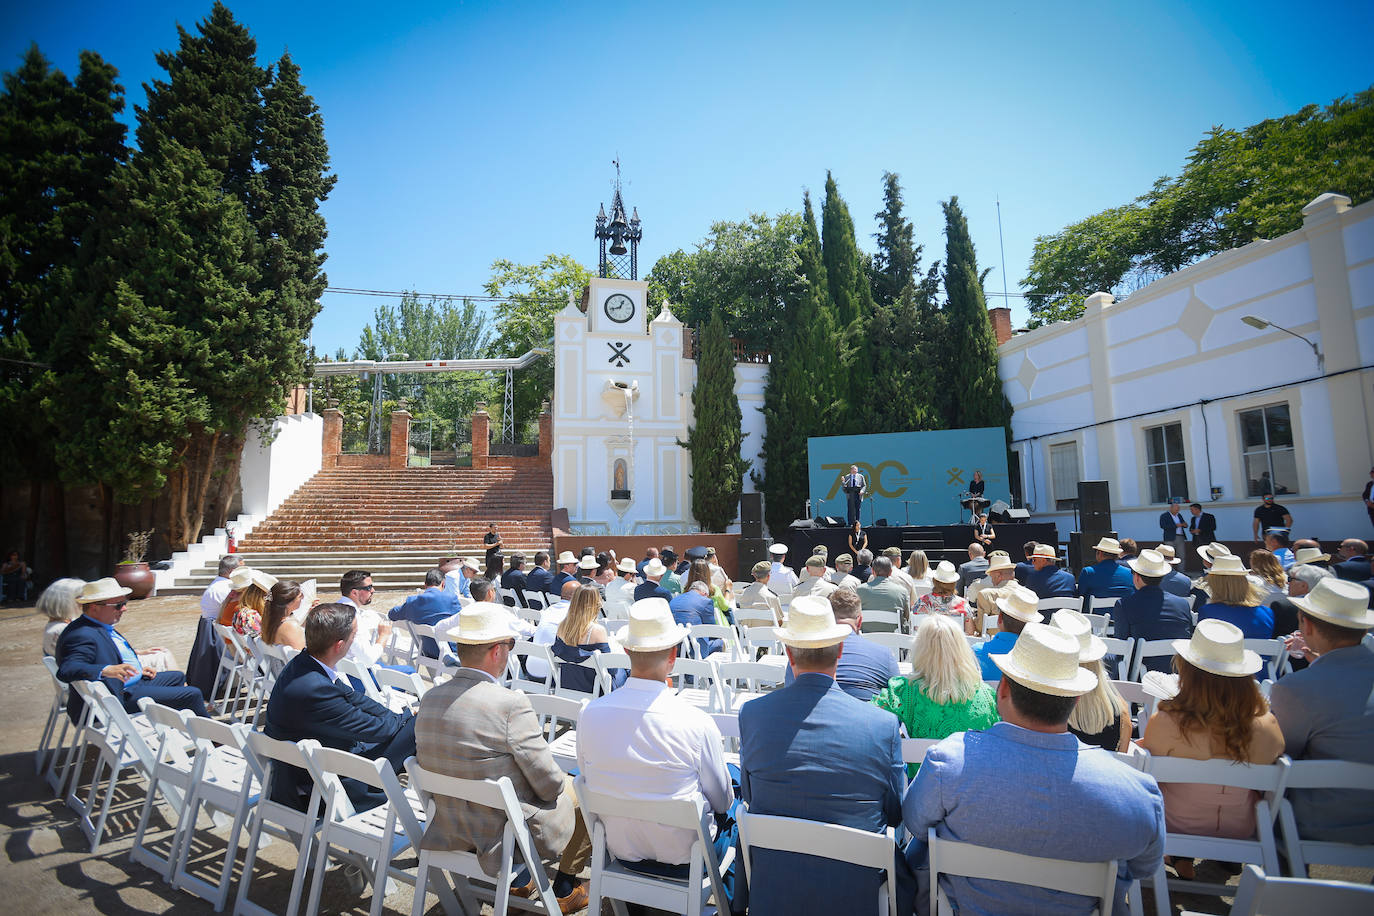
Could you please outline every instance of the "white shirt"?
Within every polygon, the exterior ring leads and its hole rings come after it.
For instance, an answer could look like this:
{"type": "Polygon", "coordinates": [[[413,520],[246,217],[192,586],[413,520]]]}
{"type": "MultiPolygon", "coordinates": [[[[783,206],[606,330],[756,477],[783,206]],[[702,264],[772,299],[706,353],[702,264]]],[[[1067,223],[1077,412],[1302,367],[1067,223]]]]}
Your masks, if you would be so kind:
{"type": "Polygon", "coordinates": [[[809,595],[820,598],[827,598],[836,590],[836,585],[826,577],[808,576],[802,578],[793,594],[794,601],[797,596],[809,595]]]}
{"type": "Polygon", "coordinates": [[[381,625],[381,617],[375,612],[363,607],[359,607],[351,598],[341,597],[337,603],[350,605],[357,609],[357,632],[346,656],[361,666],[368,667],[379,663],[383,652],[383,646],[376,641],[377,635],[381,625]]]}
{"type": "MultiPolygon", "coordinates": [[[[512,630],[522,638],[530,639],[535,632],[535,626],[529,622],[518,617],[510,611],[506,609],[507,622],[512,630]]],[[[457,629],[459,625],[461,612],[442,619],[433,625],[437,636],[453,629],[457,629]]],[[[564,614],[568,604],[563,603],[564,614]]],[[[551,639],[549,645],[553,644],[551,639]]]]}
{"type": "Polygon", "coordinates": [[[605,612],[608,619],[628,619],[628,611],[633,602],[633,594],[637,583],[633,580],[627,580],[622,577],[613,581],[606,586],[605,612]]]}
{"type": "Polygon", "coordinates": [[[218,619],[223,603],[231,589],[230,578],[217,576],[205,590],[200,601],[201,614],[203,618],[214,620],[218,619]]]}
{"type": "Polygon", "coordinates": [[[860,583],[857,578],[847,573],[842,574],[837,571],[832,577],[832,581],[837,587],[843,587],[847,586],[852,589],[856,589],[860,583]]]}
{"type": "Polygon", "coordinates": [[[904,569],[894,566],[893,572],[891,578],[903,586],[907,591],[910,605],[914,605],[917,599],[915,580],[904,569]]]}
{"type": "MultiPolygon", "coordinates": [[[[558,628],[566,617],[570,605],[569,601],[559,601],[541,610],[538,626],[534,628],[531,640],[534,644],[552,647],[555,641],[558,628]]],[[[526,660],[525,669],[532,678],[547,678],[550,673],[548,666],[542,659],[530,655],[526,660]]]]}
{"type": "MultiPolygon", "coordinates": [[[[619,690],[591,701],[584,710],[578,723],[578,761],[581,774],[591,789],[621,798],[651,800],[704,798],[711,812],[726,812],[733,796],[719,729],[707,714],[668,691],[664,683],[631,677],[619,690]]],[[[687,864],[697,832],[616,817],[606,817],[607,846],[615,857],[628,861],[654,860],[668,864],[687,864]]]]}
{"type": "Polygon", "coordinates": [[[792,593],[795,589],[798,582],[796,574],[782,562],[774,562],[770,571],[770,588],[779,595],[792,593]]]}

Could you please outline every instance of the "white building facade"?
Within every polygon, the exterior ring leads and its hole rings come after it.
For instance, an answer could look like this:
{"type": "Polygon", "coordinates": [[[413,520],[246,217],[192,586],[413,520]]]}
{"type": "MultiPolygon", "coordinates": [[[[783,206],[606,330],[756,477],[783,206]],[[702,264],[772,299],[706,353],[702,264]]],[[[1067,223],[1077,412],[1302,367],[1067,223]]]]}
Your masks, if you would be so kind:
{"type": "Polygon", "coordinates": [[[1374,463],[1374,203],[1351,208],[1349,198],[1326,193],[1304,208],[1302,229],[1220,254],[1159,280],[1118,303],[1106,292],[1090,296],[1084,316],[1015,336],[1000,346],[1000,377],[1014,410],[1012,426],[1023,500],[1036,520],[1055,521],[1063,533],[1073,529],[1077,480],[1108,480],[1114,527],[1121,535],[1155,543],[1159,535],[1158,518],[1172,496],[1201,504],[1217,517],[1219,539],[1248,540],[1260,493],[1269,488],[1293,516],[1293,537],[1370,538],[1372,528],[1360,496],[1374,463]],[[1271,323],[1256,330],[1244,317],[1271,323]]]}

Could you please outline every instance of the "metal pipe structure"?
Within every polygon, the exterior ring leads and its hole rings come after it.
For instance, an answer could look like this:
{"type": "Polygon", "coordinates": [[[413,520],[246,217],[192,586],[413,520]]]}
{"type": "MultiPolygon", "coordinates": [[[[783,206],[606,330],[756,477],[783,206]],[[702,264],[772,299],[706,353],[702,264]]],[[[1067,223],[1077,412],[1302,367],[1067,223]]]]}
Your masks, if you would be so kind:
{"type": "Polygon", "coordinates": [[[539,358],[552,352],[547,348],[533,348],[517,358],[402,360],[363,360],[328,362],[316,362],[313,366],[313,374],[317,377],[332,376],[361,375],[373,373],[389,374],[465,371],[502,371],[526,368],[539,358]]]}

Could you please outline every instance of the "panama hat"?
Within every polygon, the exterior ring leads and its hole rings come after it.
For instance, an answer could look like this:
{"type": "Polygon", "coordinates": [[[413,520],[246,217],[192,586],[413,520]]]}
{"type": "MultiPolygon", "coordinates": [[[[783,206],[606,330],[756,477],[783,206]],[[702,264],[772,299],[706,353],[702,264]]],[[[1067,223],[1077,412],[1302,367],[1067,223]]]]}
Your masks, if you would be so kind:
{"type": "Polygon", "coordinates": [[[650,652],[668,649],[682,642],[689,634],[688,630],[674,621],[667,601],[661,598],[650,597],[635,601],[630,608],[627,628],[621,636],[621,646],[628,652],[650,652]]]}
{"type": "Polygon", "coordinates": [[[255,570],[248,566],[240,566],[233,570],[229,578],[232,591],[240,591],[252,583],[255,570]]]}
{"type": "Polygon", "coordinates": [[[1062,630],[1041,623],[1028,623],[1008,654],[989,656],[1005,676],[1034,691],[1055,696],[1080,696],[1094,690],[1098,683],[1098,675],[1079,666],[1080,647],[1077,640],[1062,630]]]}
{"type": "Polygon", "coordinates": [[[251,583],[265,592],[269,592],[276,585],[278,581],[277,577],[259,569],[253,569],[251,572],[251,583]]]}
{"type": "Polygon", "coordinates": [[[578,562],[578,568],[586,570],[594,570],[598,568],[599,564],[594,556],[583,556],[578,562]]]}
{"type": "Polygon", "coordinates": [[[578,558],[573,555],[571,551],[566,550],[559,553],[556,562],[559,566],[569,564],[574,564],[578,562],[578,558]]]}
{"type": "Polygon", "coordinates": [[[786,626],[774,627],[773,632],[784,644],[793,648],[823,648],[841,643],[855,631],[847,624],[837,624],[829,600],[807,595],[792,599],[786,626]]]}
{"type": "Polygon", "coordinates": [[[1011,561],[1009,555],[1003,552],[995,552],[991,557],[989,564],[986,571],[990,573],[994,571],[1014,570],[1015,566],[1011,561]]]}
{"type": "Polygon", "coordinates": [[[949,584],[955,583],[959,581],[959,575],[957,569],[948,560],[942,560],[936,567],[931,574],[933,579],[938,582],[949,584]]]}
{"type": "Polygon", "coordinates": [[[480,572],[481,568],[477,560],[471,557],[467,557],[462,560],[462,567],[475,572],[480,572]]]}
{"type": "Polygon", "coordinates": [[[1051,618],[1051,625],[1069,634],[1077,640],[1079,647],[1078,659],[1080,663],[1098,661],[1107,654],[1106,642],[1092,634],[1092,624],[1082,613],[1071,609],[1061,609],[1054,612],[1051,618]]]}
{"type": "Polygon", "coordinates": [[[1167,562],[1171,565],[1178,565],[1181,561],[1177,556],[1173,547],[1166,544],[1161,544],[1155,548],[1155,551],[1162,555],[1167,562]]]}
{"type": "Polygon", "coordinates": [[[1210,544],[1205,544],[1196,548],[1198,554],[1206,563],[1214,563],[1217,556],[1230,555],[1230,550],[1222,542],[1214,542],[1210,544]]]}
{"type": "Polygon", "coordinates": [[[787,546],[779,543],[774,543],[768,549],[770,554],[781,556],[786,554],[788,550],[787,546]]]}
{"type": "Polygon", "coordinates": [[[1245,576],[1248,572],[1240,557],[1228,553],[1215,556],[1212,561],[1212,566],[1208,572],[1211,575],[1234,576],[1245,576]]]}
{"type": "Polygon", "coordinates": [[[511,626],[511,615],[504,605],[488,602],[475,602],[461,610],[456,623],[440,638],[467,645],[479,645],[500,642],[508,639],[519,638],[519,634],[511,626]]]}
{"type": "Polygon", "coordinates": [[[1368,609],[1369,593],[1361,583],[1324,577],[1306,596],[1289,599],[1308,615],[1339,627],[1363,630],[1374,628],[1374,613],[1368,609]]]}
{"type": "Polygon", "coordinates": [[[1169,574],[1172,570],[1170,563],[1163,553],[1158,550],[1151,550],[1147,549],[1141,551],[1138,557],[1128,561],[1127,565],[1135,572],[1143,577],[1156,578],[1161,578],[1169,574]]]}
{"type": "Polygon", "coordinates": [[[1002,597],[997,599],[996,606],[1001,613],[1027,623],[1041,623],[1042,615],[1038,608],[1038,596],[1033,590],[1017,584],[1012,584],[1006,590],[1002,597]]]}
{"type": "Polygon", "coordinates": [[[1095,545],[1094,550],[1113,554],[1120,555],[1123,551],[1119,543],[1116,539],[1108,537],[1104,537],[1095,545]]]}
{"type": "Polygon", "coordinates": [[[635,561],[630,557],[625,557],[620,560],[616,567],[618,571],[624,574],[637,573],[638,571],[635,561]]]}
{"type": "Polygon", "coordinates": [[[1045,558],[1052,560],[1058,560],[1056,551],[1053,545],[1037,543],[1032,553],[1032,557],[1045,558]]]}
{"type": "Polygon", "coordinates": [[[1293,565],[1301,565],[1310,564],[1318,562],[1329,562],[1331,558],[1329,554],[1321,551],[1317,548],[1306,547],[1298,549],[1295,553],[1293,565]]]}
{"type": "Polygon", "coordinates": [[[89,604],[103,602],[116,598],[120,598],[132,594],[130,588],[120,586],[118,582],[112,577],[106,577],[85,584],[77,595],[76,600],[78,604],[89,604]]]}
{"type": "Polygon", "coordinates": [[[1172,641],[1172,647],[1177,654],[1195,667],[1213,674],[1230,677],[1240,677],[1254,675],[1264,664],[1258,653],[1244,648],[1244,634],[1240,628],[1228,622],[1216,619],[1206,619],[1198,622],[1190,640],[1178,639],[1172,641]]]}
{"type": "Polygon", "coordinates": [[[667,572],[667,567],[657,558],[653,558],[644,566],[644,574],[649,577],[660,576],[667,572]]]}

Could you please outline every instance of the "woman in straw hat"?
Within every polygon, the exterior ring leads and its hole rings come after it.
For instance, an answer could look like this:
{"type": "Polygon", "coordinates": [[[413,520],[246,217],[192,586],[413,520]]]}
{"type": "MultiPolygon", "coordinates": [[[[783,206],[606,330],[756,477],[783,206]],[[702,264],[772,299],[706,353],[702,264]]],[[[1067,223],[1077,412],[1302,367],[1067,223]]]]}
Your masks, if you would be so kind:
{"type": "MultiPolygon", "coordinates": [[[[891,678],[887,687],[874,696],[872,703],[895,714],[904,725],[909,738],[944,738],[955,732],[984,729],[999,721],[995,692],[982,680],[981,669],[958,624],[949,616],[930,614],[920,618],[911,653],[912,672],[910,676],[891,678]]],[[[919,765],[908,765],[909,775],[914,775],[919,765]]]]}
{"type": "MultiPolygon", "coordinates": [[[[603,625],[597,621],[602,606],[599,591],[595,585],[580,585],[574,593],[567,613],[559,627],[551,651],[554,657],[562,663],[559,667],[559,682],[562,687],[590,694],[595,690],[596,670],[582,666],[596,652],[608,653],[621,651],[620,646],[613,643],[603,625]]],[[[628,675],[624,669],[617,669],[612,689],[622,685],[628,675]]]]}
{"type": "MultiPolygon", "coordinates": [[[[1258,654],[1244,648],[1244,636],[1238,626],[1216,619],[1200,621],[1190,640],[1174,640],[1174,666],[1180,680],[1176,697],[1160,702],[1157,712],[1151,716],[1140,744],[1152,754],[1198,760],[1222,759],[1259,764],[1272,764],[1284,751],[1284,739],[1279,725],[1253,676],[1264,664],[1258,654]]],[[[1166,826],[1172,832],[1231,838],[1252,838],[1256,828],[1254,805],[1258,794],[1249,790],[1201,784],[1174,783],[1160,786],[1164,795],[1166,826]]],[[[1181,877],[1192,878],[1193,862],[1185,860],[1175,863],[1181,877]]]]}
{"type": "Polygon", "coordinates": [[[1264,602],[1263,592],[1255,580],[1251,579],[1240,558],[1230,554],[1215,555],[1207,575],[1207,590],[1211,599],[1197,611],[1198,620],[1215,619],[1223,620],[1236,626],[1244,633],[1245,638],[1270,639],[1273,635],[1273,612],[1264,602]]]}
{"type": "Polygon", "coordinates": [[[251,582],[241,593],[239,607],[235,614],[232,625],[239,634],[256,636],[260,635],[262,626],[262,615],[266,610],[271,590],[277,583],[277,578],[261,570],[250,570],[251,582]]]}
{"type": "Polygon", "coordinates": [[[1108,677],[1103,662],[1107,649],[1105,643],[1093,634],[1091,623],[1079,612],[1068,609],[1060,609],[1051,616],[1051,625],[1073,636],[1079,643],[1079,665],[1097,676],[1097,687],[1082,696],[1069,717],[1068,729],[1084,743],[1117,752],[1123,752],[1128,749],[1132,736],[1129,707],[1108,677]]]}
{"type": "Polygon", "coordinates": [[[1287,587],[1288,577],[1278,558],[1267,549],[1259,548],[1252,551],[1249,556],[1252,578],[1259,580],[1264,605],[1268,605],[1273,598],[1285,596],[1287,587]]]}
{"type": "Polygon", "coordinates": [[[967,601],[956,594],[959,578],[957,569],[948,561],[941,560],[932,573],[933,584],[931,593],[921,596],[917,601],[913,612],[918,615],[938,614],[955,618],[967,635],[974,635],[974,624],[967,601]]]}

